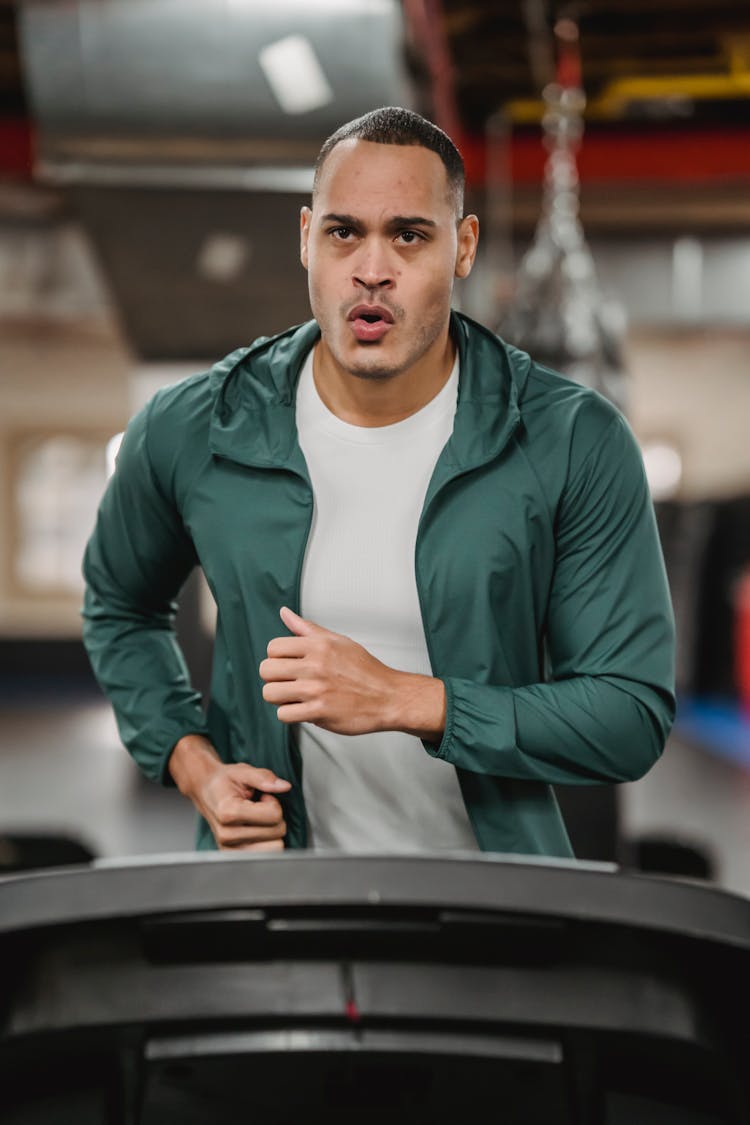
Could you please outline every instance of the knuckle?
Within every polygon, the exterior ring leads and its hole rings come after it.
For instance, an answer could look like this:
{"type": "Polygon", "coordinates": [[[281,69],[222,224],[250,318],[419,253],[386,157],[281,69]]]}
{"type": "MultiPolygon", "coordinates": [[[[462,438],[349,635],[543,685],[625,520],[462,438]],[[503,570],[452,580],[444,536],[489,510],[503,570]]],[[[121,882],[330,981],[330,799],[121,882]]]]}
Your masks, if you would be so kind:
{"type": "Polygon", "coordinates": [[[312,718],[315,720],[320,720],[325,716],[326,712],[324,698],[320,697],[312,701],[310,707],[312,718]]]}
{"type": "Polygon", "coordinates": [[[219,824],[223,826],[228,823],[230,814],[230,802],[228,798],[223,798],[217,803],[215,815],[219,824]]]}
{"type": "Polygon", "coordinates": [[[261,807],[264,813],[264,819],[267,823],[272,824],[276,822],[282,815],[282,809],[278,800],[274,797],[266,795],[261,807]]]}

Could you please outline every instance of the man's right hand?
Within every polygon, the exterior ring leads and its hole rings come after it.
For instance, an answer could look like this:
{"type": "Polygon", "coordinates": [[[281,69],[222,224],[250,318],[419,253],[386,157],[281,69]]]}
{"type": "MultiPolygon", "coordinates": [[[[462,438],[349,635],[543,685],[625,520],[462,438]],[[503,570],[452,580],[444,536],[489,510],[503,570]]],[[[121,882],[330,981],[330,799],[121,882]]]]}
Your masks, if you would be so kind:
{"type": "Polygon", "coordinates": [[[283,851],[286,827],[280,802],[274,795],[287,792],[291,787],[291,783],[276,776],[271,770],[254,767],[246,763],[225,764],[221,761],[209,740],[199,734],[183,736],[175,746],[169,759],[169,770],[180,792],[190,799],[209,825],[220,850],[283,851]]]}

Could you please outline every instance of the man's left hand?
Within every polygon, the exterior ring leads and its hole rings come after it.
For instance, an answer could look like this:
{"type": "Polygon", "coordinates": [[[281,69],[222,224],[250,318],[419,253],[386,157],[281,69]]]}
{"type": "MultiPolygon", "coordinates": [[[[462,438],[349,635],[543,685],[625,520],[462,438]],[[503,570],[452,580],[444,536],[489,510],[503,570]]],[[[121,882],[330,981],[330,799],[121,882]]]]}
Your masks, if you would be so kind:
{"type": "Polygon", "coordinates": [[[277,706],[278,719],[285,723],[308,722],[335,733],[352,735],[384,730],[402,730],[430,740],[439,740],[445,723],[445,690],[442,681],[425,676],[398,671],[385,665],[351,638],[328,630],[299,616],[287,607],[280,610],[281,619],[294,636],[271,639],[259,670],[264,682],[263,699],[277,706]]]}

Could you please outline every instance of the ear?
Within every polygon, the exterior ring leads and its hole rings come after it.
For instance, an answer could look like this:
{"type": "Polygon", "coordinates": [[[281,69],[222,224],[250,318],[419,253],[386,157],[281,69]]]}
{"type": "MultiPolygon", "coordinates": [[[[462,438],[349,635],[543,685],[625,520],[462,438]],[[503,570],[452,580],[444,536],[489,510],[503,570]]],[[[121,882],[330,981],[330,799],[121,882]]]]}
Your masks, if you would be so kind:
{"type": "Polygon", "coordinates": [[[479,221],[476,215],[471,214],[461,219],[458,229],[457,251],[455,273],[456,278],[464,278],[468,276],[472,268],[476,256],[479,233],[479,221]]]}
{"type": "Polygon", "coordinates": [[[303,206],[300,212],[300,259],[304,268],[308,270],[308,244],[312,214],[311,208],[303,206]]]}

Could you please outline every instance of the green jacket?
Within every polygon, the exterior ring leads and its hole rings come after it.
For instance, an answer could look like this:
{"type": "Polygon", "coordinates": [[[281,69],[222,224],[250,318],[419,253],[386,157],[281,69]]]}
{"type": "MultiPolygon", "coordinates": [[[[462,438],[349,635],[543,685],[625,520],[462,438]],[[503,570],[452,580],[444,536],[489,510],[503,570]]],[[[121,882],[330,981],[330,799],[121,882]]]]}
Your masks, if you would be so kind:
{"type": "MultiPolygon", "coordinates": [[[[549,783],[623,782],[641,777],[660,755],[673,717],[673,619],[653,512],[637,445],[621,415],[601,397],[546,369],[469,319],[454,313],[450,326],[461,356],[455,427],[437,462],[420,519],[415,555],[416,578],[432,670],[446,684],[447,716],[443,739],[424,751],[455,765],[471,823],[482,850],[568,856],[572,851],[549,783]]],[[[145,774],[168,784],[167,757],[185,732],[206,732],[223,759],[268,767],[294,784],[283,800],[289,847],[304,847],[306,820],[294,728],[277,721],[274,705],[264,703],[258,668],[270,639],[284,631],[277,612],[283,603],[299,610],[300,575],[314,502],[295,427],[295,386],[303,360],[320,333],[314,321],[232,353],[212,370],[160,391],[129,426],[85,556],[84,639],[97,677],[114,706],[122,739],[145,774]],[[200,562],[219,608],[212,685],[206,716],[193,690],[173,632],[174,598],[192,568],[200,562]]],[[[215,846],[205,823],[199,824],[198,847],[215,846]]]]}

